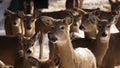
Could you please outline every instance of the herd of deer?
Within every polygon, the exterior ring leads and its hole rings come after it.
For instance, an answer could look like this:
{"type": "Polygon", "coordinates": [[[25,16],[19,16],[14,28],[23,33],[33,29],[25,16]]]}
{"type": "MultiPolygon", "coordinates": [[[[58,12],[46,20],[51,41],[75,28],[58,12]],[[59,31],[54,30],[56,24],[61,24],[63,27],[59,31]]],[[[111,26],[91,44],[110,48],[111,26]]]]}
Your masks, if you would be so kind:
{"type": "Polygon", "coordinates": [[[120,48],[119,44],[120,38],[120,33],[110,34],[110,29],[111,25],[115,24],[117,27],[119,31],[120,29],[120,1],[118,0],[109,0],[109,2],[111,6],[111,11],[109,12],[101,11],[99,8],[95,9],[82,9],[82,4],[84,0],[66,0],[66,8],[65,10],[50,12],[43,12],[38,9],[34,9],[34,4],[32,0],[30,0],[30,2],[25,1],[24,4],[24,9],[22,10],[18,10],[18,12],[13,12],[9,10],[6,10],[4,16],[5,14],[5,21],[4,25],[6,34],[6,36],[0,36],[0,68],[8,68],[7,65],[13,65],[9,68],[15,67],[13,68],[32,68],[33,66],[39,68],[113,68],[118,65],[120,65],[120,58],[119,60],[120,54],[120,48]],[[50,51],[49,55],[49,59],[44,61],[40,58],[43,56],[43,41],[45,37],[46,34],[48,34],[49,42],[49,51],[50,51]],[[39,58],[35,58],[32,54],[34,53],[34,46],[36,46],[36,41],[39,40],[40,49],[39,58]],[[85,34],[85,38],[75,37],[75,32],[79,32],[79,30],[83,30],[85,34]],[[33,46],[33,52],[29,49],[33,46]]]}

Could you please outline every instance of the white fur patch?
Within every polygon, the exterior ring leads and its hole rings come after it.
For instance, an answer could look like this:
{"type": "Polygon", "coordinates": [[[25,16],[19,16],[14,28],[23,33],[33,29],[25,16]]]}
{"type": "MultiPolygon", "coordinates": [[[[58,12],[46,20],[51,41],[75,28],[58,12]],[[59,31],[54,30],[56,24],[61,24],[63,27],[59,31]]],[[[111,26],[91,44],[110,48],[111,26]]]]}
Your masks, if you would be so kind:
{"type": "Polygon", "coordinates": [[[105,43],[109,41],[109,38],[107,37],[102,37],[100,38],[101,42],[105,43]]]}
{"type": "Polygon", "coordinates": [[[118,33],[119,31],[115,25],[114,23],[110,28],[110,32],[113,33],[118,33]]]}
{"type": "Polygon", "coordinates": [[[87,48],[76,48],[75,51],[77,56],[80,56],[82,62],[89,61],[90,63],[95,65],[96,67],[96,59],[92,52],[87,48]]]}
{"type": "Polygon", "coordinates": [[[76,48],[75,50],[76,54],[83,55],[81,56],[88,57],[88,56],[91,52],[92,55],[92,52],[87,48],[76,48]]]}

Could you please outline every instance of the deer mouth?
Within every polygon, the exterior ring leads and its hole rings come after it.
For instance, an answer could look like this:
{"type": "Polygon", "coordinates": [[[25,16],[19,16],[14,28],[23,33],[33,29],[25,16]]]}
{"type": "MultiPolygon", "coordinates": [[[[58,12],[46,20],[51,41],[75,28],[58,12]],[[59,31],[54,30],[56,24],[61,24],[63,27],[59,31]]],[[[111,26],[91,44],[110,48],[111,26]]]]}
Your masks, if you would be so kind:
{"type": "Polygon", "coordinates": [[[55,36],[50,33],[48,33],[48,38],[50,42],[54,43],[58,40],[55,36]]]}
{"type": "Polygon", "coordinates": [[[50,42],[55,43],[57,40],[57,38],[49,38],[50,42]]]}

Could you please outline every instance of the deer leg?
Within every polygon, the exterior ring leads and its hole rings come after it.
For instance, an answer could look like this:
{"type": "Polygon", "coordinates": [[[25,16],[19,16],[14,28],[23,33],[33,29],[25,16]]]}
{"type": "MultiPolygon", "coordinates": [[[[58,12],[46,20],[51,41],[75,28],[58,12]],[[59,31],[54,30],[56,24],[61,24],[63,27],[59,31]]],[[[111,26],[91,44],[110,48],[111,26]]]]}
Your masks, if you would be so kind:
{"type": "Polygon", "coordinates": [[[54,44],[49,41],[49,59],[50,59],[54,58],[55,52],[55,48],[54,44]]]}
{"type": "Polygon", "coordinates": [[[11,26],[12,28],[11,22],[8,22],[8,18],[11,18],[7,16],[6,15],[5,21],[4,25],[5,24],[4,26],[6,35],[12,35],[12,29],[11,26]]]}
{"type": "Polygon", "coordinates": [[[41,32],[39,40],[40,50],[39,55],[39,59],[42,59],[43,53],[43,42],[45,37],[45,33],[41,32]]]}

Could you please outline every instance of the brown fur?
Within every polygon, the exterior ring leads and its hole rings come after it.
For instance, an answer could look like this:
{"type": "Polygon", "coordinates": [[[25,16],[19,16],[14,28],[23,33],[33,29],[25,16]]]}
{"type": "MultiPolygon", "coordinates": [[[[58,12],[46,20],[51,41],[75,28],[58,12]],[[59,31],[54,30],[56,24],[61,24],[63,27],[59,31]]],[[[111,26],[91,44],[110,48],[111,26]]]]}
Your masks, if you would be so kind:
{"type": "MultiPolygon", "coordinates": [[[[111,11],[118,12],[119,15],[120,16],[120,1],[118,0],[109,0],[111,7],[111,11]]],[[[118,22],[117,20],[116,26],[120,32],[120,17],[119,17],[118,22]]]]}
{"type": "MultiPolygon", "coordinates": [[[[72,22],[72,21],[71,17],[66,17],[66,18],[62,20],[58,20],[59,21],[58,23],[54,23],[53,21],[53,28],[48,35],[50,42],[52,42],[58,49],[58,54],[60,58],[61,62],[60,66],[58,67],[61,68],[96,68],[96,62],[95,58],[89,50],[87,49],[82,48],[77,50],[78,49],[74,50],[71,43],[71,42],[69,30],[70,30],[70,26],[72,22]],[[83,49],[83,51],[85,54],[85,56],[82,55],[82,52],[78,51],[83,49]],[[87,60],[84,59],[88,58],[87,59],[87,60]]],[[[56,21],[57,22],[57,19],[56,21]]]]}
{"type": "Polygon", "coordinates": [[[120,49],[119,43],[120,39],[120,33],[115,33],[117,34],[112,34],[110,39],[109,48],[106,54],[102,65],[101,68],[113,68],[118,65],[120,65],[120,61],[119,56],[120,58],[120,53],[119,49],[120,49]]]}
{"type": "MultiPolygon", "coordinates": [[[[96,19],[92,19],[92,16],[91,19],[88,20],[89,22],[91,20],[92,23],[91,24],[94,22],[98,25],[97,26],[98,33],[96,37],[96,39],[84,38],[86,39],[77,39],[72,42],[74,43],[72,44],[78,45],[76,44],[81,44],[83,48],[84,47],[88,47],[91,51],[92,49],[92,51],[96,57],[97,61],[98,68],[100,66],[104,56],[106,54],[106,50],[107,51],[109,46],[107,45],[109,45],[110,33],[110,27],[112,24],[115,24],[117,19],[118,19],[118,15],[114,15],[112,18],[112,14],[106,13],[101,12],[100,15],[101,16],[98,16],[100,19],[97,20],[97,18],[96,19]],[[115,17],[114,23],[112,23],[112,22],[115,17]],[[79,42],[77,41],[76,40],[79,40],[79,42]],[[97,22],[99,23],[97,23],[95,22],[97,22]],[[106,40],[105,38],[106,36],[106,40]],[[109,17],[106,17],[107,16],[109,17]]],[[[88,25],[90,26],[89,23],[88,25]]],[[[83,22],[82,24],[84,24],[83,22]]]]}
{"type": "Polygon", "coordinates": [[[83,0],[66,0],[66,4],[65,5],[66,9],[71,9],[77,7],[78,8],[82,8],[83,2],[83,0]]]}
{"type": "Polygon", "coordinates": [[[6,10],[5,13],[5,17],[6,15],[5,19],[5,23],[4,24],[6,35],[16,35],[17,33],[21,33],[22,32],[21,21],[19,17],[16,15],[18,14],[9,10],[6,10]]]}
{"type": "Polygon", "coordinates": [[[33,14],[24,14],[24,12],[23,11],[19,11],[18,14],[19,18],[20,16],[21,22],[23,25],[22,25],[24,32],[23,30],[23,35],[28,38],[32,37],[35,33],[35,22],[40,15],[40,12],[39,11],[35,11],[35,13],[33,14]]]}
{"type": "Polygon", "coordinates": [[[32,65],[38,68],[56,68],[59,64],[59,59],[60,58],[56,57],[55,58],[44,61],[38,59],[31,56],[30,57],[29,55],[28,60],[30,63],[32,65]]]}
{"type": "MultiPolygon", "coordinates": [[[[79,10],[80,11],[75,11],[78,9],[74,9],[72,10],[66,10],[51,12],[44,12],[43,11],[42,16],[48,16],[52,17],[56,19],[62,19],[66,16],[70,15],[73,16],[74,20],[74,23],[71,27],[71,32],[78,32],[79,31],[79,27],[81,23],[81,14],[83,13],[84,15],[84,12],[79,10]]],[[[40,58],[39,56],[40,59],[42,55],[42,53],[43,49],[42,51],[43,47],[43,42],[45,35],[46,34],[51,30],[51,26],[47,26],[41,22],[45,22],[40,20],[42,19],[40,17],[36,22],[36,32],[40,31],[41,33],[40,40],[39,38],[40,48],[40,56],[39,54],[40,58]]],[[[51,22],[53,21],[47,20],[51,22]]],[[[49,24],[49,23],[48,22],[48,24],[49,24]]],[[[51,46],[52,46],[52,45],[51,44],[51,46]]]]}
{"type": "Polygon", "coordinates": [[[97,28],[96,23],[97,25],[97,21],[93,22],[95,23],[90,23],[92,22],[88,19],[95,19],[96,21],[96,17],[93,13],[92,15],[92,11],[91,13],[88,12],[87,14],[83,15],[82,20],[82,22],[80,26],[80,29],[84,31],[85,37],[86,38],[88,38],[95,39],[97,34],[97,28]]]}
{"type": "Polygon", "coordinates": [[[33,0],[25,0],[24,3],[24,10],[23,10],[25,14],[34,14],[34,4],[33,0]]]}
{"type": "MultiPolygon", "coordinates": [[[[0,41],[1,45],[0,46],[0,55],[1,53],[0,58],[1,62],[2,61],[7,65],[15,65],[15,67],[20,68],[20,67],[24,68],[28,68],[27,65],[23,65],[29,62],[26,61],[25,55],[27,55],[27,52],[30,47],[33,46],[34,43],[37,38],[37,34],[36,34],[30,39],[29,40],[24,38],[23,35],[19,34],[16,36],[0,36],[0,41]]],[[[28,66],[30,66],[29,63],[28,66]]]]}

